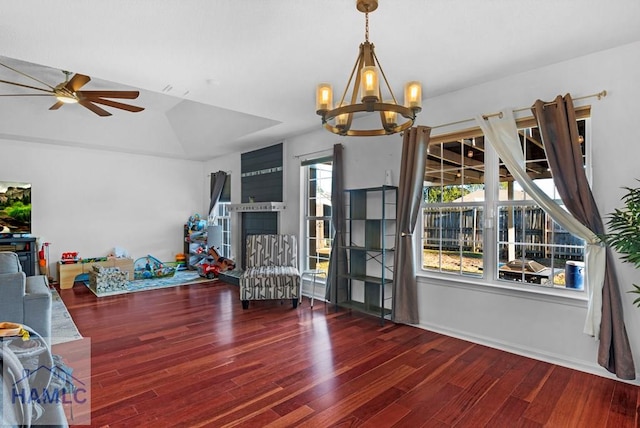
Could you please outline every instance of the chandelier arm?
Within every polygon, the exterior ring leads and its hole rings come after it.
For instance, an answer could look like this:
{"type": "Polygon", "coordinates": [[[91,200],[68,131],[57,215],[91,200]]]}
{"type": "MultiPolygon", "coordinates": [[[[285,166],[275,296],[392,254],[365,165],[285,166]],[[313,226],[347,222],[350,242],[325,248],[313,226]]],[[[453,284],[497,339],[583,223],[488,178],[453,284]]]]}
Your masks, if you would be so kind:
{"type": "Polygon", "coordinates": [[[354,69],[353,73],[355,73],[356,78],[354,83],[352,95],[351,100],[351,104],[356,104],[358,100],[357,101],[357,97],[359,90],[361,82],[361,74],[360,72],[365,64],[364,51],[364,44],[361,44],[360,47],[358,59],[357,64],[357,69],[354,69]]]}
{"type": "Polygon", "coordinates": [[[394,94],[387,79],[382,67],[376,55],[374,50],[372,48],[372,54],[373,58],[379,69],[385,83],[391,95],[392,99],[395,104],[398,104],[394,94]]]}
{"type": "MultiPolygon", "coordinates": [[[[355,80],[354,82],[350,105],[354,105],[358,102],[357,97],[361,81],[361,75],[360,71],[365,64],[364,51],[364,46],[362,43],[359,48],[359,54],[353,69],[348,83],[343,96],[344,97],[348,91],[355,74],[355,80]]],[[[353,118],[353,114],[348,112],[347,121],[343,124],[336,127],[341,130],[342,135],[350,130],[352,124],[353,118]]],[[[340,107],[344,105],[341,99],[340,107]]]]}
{"type": "MultiPolygon", "coordinates": [[[[358,70],[362,67],[358,65],[361,63],[362,53],[362,48],[361,46],[360,51],[360,52],[356,60],[351,73],[349,79],[341,97],[339,105],[343,105],[344,104],[344,100],[351,84],[353,77],[357,70],[358,70]]],[[[360,83],[358,82],[355,84],[357,85],[360,83]]],[[[354,102],[352,99],[352,103],[354,102]]]]}

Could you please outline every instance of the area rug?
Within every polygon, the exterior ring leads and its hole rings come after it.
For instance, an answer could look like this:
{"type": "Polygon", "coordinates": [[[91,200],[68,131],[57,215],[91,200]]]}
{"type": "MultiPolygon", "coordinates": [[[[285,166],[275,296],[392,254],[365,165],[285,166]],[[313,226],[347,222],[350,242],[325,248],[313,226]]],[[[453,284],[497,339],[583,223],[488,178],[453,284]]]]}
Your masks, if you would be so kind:
{"type": "Polygon", "coordinates": [[[73,320],[66,306],[58,293],[56,289],[51,289],[52,301],[52,321],[51,332],[52,330],[51,344],[53,345],[81,339],[83,338],[73,320]]]}
{"type": "Polygon", "coordinates": [[[185,271],[177,271],[172,277],[136,280],[128,282],[126,290],[119,290],[97,293],[89,287],[88,280],[85,284],[97,297],[101,297],[117,295],[149,290],[179,286],[211,281],[215,281],[218,279],[213,279],[213,280],[202,277],[195,271],[183,270],[185,271]]]}

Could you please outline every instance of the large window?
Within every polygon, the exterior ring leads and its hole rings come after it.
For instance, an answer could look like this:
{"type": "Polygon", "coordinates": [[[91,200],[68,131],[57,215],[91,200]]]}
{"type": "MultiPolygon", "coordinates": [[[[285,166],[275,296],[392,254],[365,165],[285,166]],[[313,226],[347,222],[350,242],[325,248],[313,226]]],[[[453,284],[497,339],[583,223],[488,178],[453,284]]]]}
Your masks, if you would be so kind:
{"type": "Polygon", "coordinates": [[[304,269],[322,269],[327,272],[332,243],[331,204],[332,169],[332,158],[324,158],[311,161],[305,161],[303,165],[306,184],[305,189],[305,228],[304,269]]]}
{"type": "Polygon", "coordinates": [[[215,244],[221,256],[228,258],[232,258],[231,235],[231,218],[229,208],[231,197],[231,176],[227,174],[222,192],[214,210],[214,212],[210,213],[210,225],[220,226],[219,231],[220,235],[215,237],[215,244]]]}
{"type": "Polygon", "coordinates": [[[231,218],[229,210],[230,202],[218,202],[216,209],[217,211],[216,220],[216,224],[221,227],[221,238],[220,255],[227,258],[231,258],[231,218]]]}
{"type": "MultiPolygon", "coordinates": [[[[489,282],[533,289],[584,291],[584,263],[585,243],[569,233],[551,219],[521,187],[479,132],[468,132],[430,144],[425,172],[422,246],[423,256],[422,267],[424,271],[470,278],[479,283],[489,282]]],[[[521,146],[524,154],[526,170],[535,183],[562,206],[554,184],[538,130],[530,125],[519,130],[521,146]]],[[[581,119],[577,122],[581,137],[580,143],[586,166],[587,119],[581,119]]]]}

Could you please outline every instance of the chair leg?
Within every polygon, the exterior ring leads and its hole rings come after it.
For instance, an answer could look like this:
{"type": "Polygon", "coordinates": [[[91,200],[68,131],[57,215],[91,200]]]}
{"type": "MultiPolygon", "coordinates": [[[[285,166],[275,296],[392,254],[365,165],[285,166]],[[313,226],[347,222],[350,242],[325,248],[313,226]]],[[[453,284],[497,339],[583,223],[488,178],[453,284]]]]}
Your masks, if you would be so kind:
{"type": "Polygon", "coordinates": [[[248,310],[249,305],[249,301],[247,300],[242,300],[242,308],[246,310],[247,308],[248,310]]]}
{"type": "Polygon", "coordinates": [[[300,299],[296,298],[291,299],[292,301],[293,310],[294,309],[296,309],[298,305],[298,300],[300,299]]]}

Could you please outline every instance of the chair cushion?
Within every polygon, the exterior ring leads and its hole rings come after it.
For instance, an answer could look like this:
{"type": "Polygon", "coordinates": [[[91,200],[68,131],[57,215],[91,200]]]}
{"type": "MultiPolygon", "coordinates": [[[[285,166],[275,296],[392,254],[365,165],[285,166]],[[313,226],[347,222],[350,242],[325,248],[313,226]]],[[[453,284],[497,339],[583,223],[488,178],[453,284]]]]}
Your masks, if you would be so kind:
{"type": "Polygon", "coordinates": [[[257,267],[248,268],[243,274],[243,278],[266,278],[280,276],[299,276],[299,272],[297,268],[290,266],[255,266],[257,267]]]}
{"type": "Polygon", "coordinates": [[[20,263],[19,258],[17,254],[13,252],[0,252],[0,273],[13,273],[22,271],[22,266],[20,263]]]}

